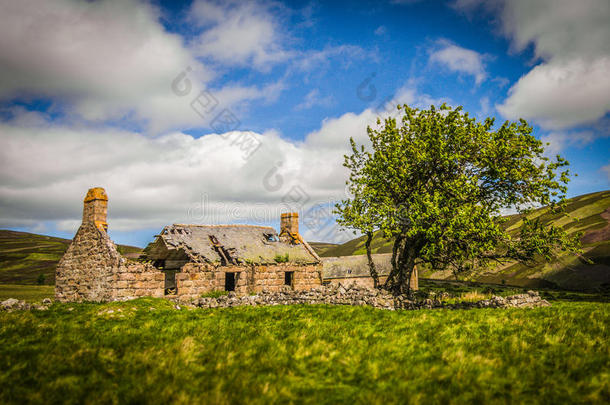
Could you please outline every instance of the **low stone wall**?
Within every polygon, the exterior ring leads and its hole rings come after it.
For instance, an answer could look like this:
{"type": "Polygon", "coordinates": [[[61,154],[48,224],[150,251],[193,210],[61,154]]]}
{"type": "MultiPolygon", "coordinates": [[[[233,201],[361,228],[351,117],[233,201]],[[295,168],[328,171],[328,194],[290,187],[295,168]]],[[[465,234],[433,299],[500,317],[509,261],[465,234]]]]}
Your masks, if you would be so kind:
{"type": "Polygon", "coordinates": [[[367,306],[388,310],[405,309],[411,310],[440,308],[455,309],[520,307],[518,308],[549,306],[550,304],[539,296],[538,292],[530,291],[526,294],[522,294],[505,297],[494,296],[490,299],[476,302],[462,302],[450,304],[439,300],[428,299],[420,300],[414,300],[404,296],[394,296],[384,291],[353,285],[340,285],[321,286],[310,290],[296,291],[286,288],[275,292],[265,291],[255,295],[240,296],[234,293],[216,298],[207,297],[190,300],[178,298],[177,302],[198,307],[209,308],[243,306],[288,305],[299,304],[317,304],[367,306]]]}
{"type": "Polygon", "coordinates": [[[165,275],[159,270],[149,264],[124,260],[121,266],[114,270],[112,282],[110,286],[112,293],[112,298],[116,300],[129,297],[141,297],[148,296],[160,298],[164,296],[164,291],[165,275]]]}
{"type": "MultiPolygon", "coordinates": [[[[181,304],[204,308],[223,308],[241,306],[261,306],[307,304],[347,305],[354,306],[369,306],[389,310],[404,309],[408,310],[441,308],[450,309],[497,308],[528,308],[550,306],[548,302],[542,299],[537,292],[531,290],[527,293],[504,297],[495,296],[490,299],[476,302],[461,302],[450,304],[435,299],[412,300],[404,296],[395,297],[383,291],[361,287],[357,285],[340,285],[334,286],[317,287],[310,290],[295,291],[287,287],[275,292],[265,291],[255,295],[238,295],[232,292],[227,295],[216,298],[189,298],[183,295],[172,299],[181,304]]],[[[40,310],[45,310],[53,303],[48,299],[43,300],[41,305],[30,304],[23,301],[10,298],[0,303],[0,310],[10,311],[35,309],[40,310]]],[[[116,298],[121,301],[128,297],[116,298]]]]}
{"type": "Polygon", "coordinates": [[[19,300],[14,298],[10,298],[0,303],[0,309],[5,311],[10,312],[21,310],[48,310],[52,303],[51,299],[47,298],[43,299],[41,304],[32,304],[27,302],[23,300],[19,300]]]}

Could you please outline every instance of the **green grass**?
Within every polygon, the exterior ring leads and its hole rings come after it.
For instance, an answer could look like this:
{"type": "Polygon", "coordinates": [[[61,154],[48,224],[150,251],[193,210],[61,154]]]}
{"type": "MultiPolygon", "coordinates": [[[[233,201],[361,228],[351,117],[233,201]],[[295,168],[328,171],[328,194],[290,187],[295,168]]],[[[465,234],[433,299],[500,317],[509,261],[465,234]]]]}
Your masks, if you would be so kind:
{"type": "Polygon", "coordinates": [[[289,254],[287,253],[284,255],[276,255],[274,258],[275,262],[280,263],[287,263],[289,260],[289,254]]]}
{"type": "Polygon", "coordinates": [[[223,291],[217,290],[219,291],[211,291],[207,293],[201,294],[201,296],[199,297],[206,298],[218,298],[223,296],[228,295],[228,291],[223,291]]]}
{"type": "Polygon", "coordinates": [[[46,298],[54,298],[54,286],[44,285],[41,286],[37,285],[20,285],[0,284],[0,302],[9,298],[14,298],[31,302],[39,302],[46,298]]]}
{"type": "Polygon", "coordinates": [[[322,254],[326,251],[330,249],[334,248],[339,245],[334,243],[318,242],[312,242],[308,241],[307,243],[313,248],[318,255],[322,254]]]}
{"type": "Polygon", "coordinates": [[[158,299],[141,299],[129,302],[105,304],[54,304],[49,311],[0,313],[0,403],[179,403],[315,403],[608,403],[610,399],[610,359],[609,346],[610,304],[556,302],[551,308],[513,309],[386,311],[363,307],[289,306],[175,311],[170,302],[158,299]]]}

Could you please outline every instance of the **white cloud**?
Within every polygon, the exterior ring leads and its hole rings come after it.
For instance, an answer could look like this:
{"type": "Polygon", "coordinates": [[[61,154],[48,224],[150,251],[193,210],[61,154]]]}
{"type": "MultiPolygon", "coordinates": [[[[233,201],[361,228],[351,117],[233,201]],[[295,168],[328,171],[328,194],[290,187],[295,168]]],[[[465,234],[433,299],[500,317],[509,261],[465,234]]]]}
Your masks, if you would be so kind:
{"type": "Polygon", "coordinates": [[[459,0],[454,5],[457,9],[471,11],[481,6],[498,14],[501,32],[511,40],[513,50],[519,52],[532,45],[536,58],[542,61],[511,87],[507,99],[496,108],[508,119],[527,118],[548,129],[563,129],[596,121],[610,111],[610,54],[610,3],[606,0],[585,0],[576,2],[571,0],[505,1],[484,2],[477,0],[459,0]]]}
{"type": "Polygon", "coordinates": [[[333,104],[333,99],[332,94],[322,98],[318,89],[313,89],[306,95],[302,103],[298,104],[295,108],[295,110],[304,110],[309,109],[315,106],[327,107],[333,104]]]}
{"type": "Polygon", "coordinates": [[[480,99],[480,112],[482,116],[489,116],[489,115],[492,111],[492,107],[490,106],[490,102],[489,97],[485,96],[480,99]]]}
{"type": "Polygon", "coordinates": [[[606,112],[610,110],[610,56],[597,58],[591,61],[583,59],[559,60],[541,64],[537,66],[524,76],[510,89],[508,98],[501,104],[497,106],[498,111],[506,118],[513,119],[524,118],[533,120],[545,128],[555,129],[568,128],[580,124],[591,123],[604,116],[606,112]]]}
{"type": "MultiPolygon", "coordinates": [[[[27,126],[22,119],[19,126],[9,123],[0,124],[0,157],[4,168],[0,173],[0,227],[37,226],[41,223],[54,223],[56,229],[73,230],[79,223],[83,195],[90,186],[104,186],[110,195],[109,219],[111,230],[128,231],[155,228],[174,222],[206,223],[251,222],[274,223],[286,207],[303,208],[286,195],[302,192],[307,196],[306,209],[317,203],[329,203],[345,197],[346,168],[342,167],[343,155],[348,152],[350,135],[364,143],[366,139],[366,126],[374,123],[376,114],[368,109],[359,114],[349,113],[325,120],[319,130],[312,132],[301,142],[290,141],[271,131],[262,134],[250,132],[234,132],[222,135],[210,134],[197,138],[178,132],[152,138],[134,132],[111,129],[93,129],[72,128],[33,121],[27,126]],[[237,139],[246,136],[261,142],[262,146],[246,161],[237,139]]],[[[336,238],[335,233],[326,235],[327,230],[309,229],[304,225],[304,233],[309,240],[336,238]]]]}
{"type": "MultiPolygon", "coordinates": [[[[395,112],[366,110],[325,119],[319,129],[308,134],[303,141],[292,141],[273,131],[261,133],[235,131],[221,135],[210,134],[197,138],[177,131],[153,138],[132,131],[112,129],[95,129],[49,123],[48,116],[15,109],[16,119],[0,124],[0,161],[4,162],[0,175],[0,227],[40,227],[42,222],[56,229],[74,231],[80,222],[83,195],[90,186],[104,186],[109,194],[109,224],[111,230],[124,231],[160,228],[169,223],[254,223],[277,224],[280,212],[289,209],[307,210],[316,204],[324,204],[330,212],[332,202],[345,198],[345,182],[349,173],[342,165],[344,154],[349,153],[349,138],[353,137],[359,144],[368,143],[366,127],[375,124],[377,116],[385,116],[395,112]],[[240,139],[259,141],[261,145],[247,160],[240,139]],[[300,194],[305,204],[293,201],[300,194]]],[[[413,83],[408,83],[397,91],[393,102],[425,107],[440,101],[417,93],[413,83]]],[[[308,226],[303,215],[303,235],[310,240],[339,240],[346,235],[336,234],[332,219],[321,228],[316,225],[308,226]]]]}
{"type": "Polygon", "coordinates": [[[198,62],[179,35],[167,32],[159,21],[161,17],[159,11],[148,3],[136,0],[104,0],[93,2],[77,2],[66,0],[39,1],[31,0],[0,0],[0,52],[2,59],[0,66],[0,99],[13,99],[17,97],[49,97],[55,101],[55,109],[63,107],[70,118],[94,122],[125,119],[140,124],[154,134],[176,128],[200,127],[207,125],[189,106],[192,101],[205,87],[211,87],[222,108],[230,108],[242,102],[276,97],[277,82],[259,88],[235,85],[225,88],[211,85],[215,74],[210,68],[198,62]],[[179,97],[171,90],[174,79],[187,68],[191,91],[188,97],[179,97]]]}
{"type": "Polygon", "coordinates": [[[589,145],[597,140],[597,139],[610,137],[610,119],[602,119],[591,127],[589,130],[566,130],[554,131],[546,134],[541,137],[541,140],[550,145],[545,146],[545,154],[548,156],[553,156],[560,152],[569,148],[582,148],[589,145]]]}
{"type": "Polygon", "coordinates": [[[334,46],[328,45],[320,50],[314,50],[305,52],[298,57],[293,65],[294,69],[304,72],[308,72],[313,70],[320,71],[329,66],[332,60],[336,59],[340,59],[344,68],[349,67],[354,60],[369,58],[376,61],[377,55],[373,52],[368,52],[359,46],[351,45],[342,45],[334,46]]]}
{"type": "Polygon", "coordinates": [[[431,52],[429,60],[432,62],[443,64],[452,71],[473,76],[477,85],[481,83],[487,77],[487,73],[485,69],[484,58],[485,56],[473,50],[467,49],[445,41],[440,41],[441,48],[431,52]]]}
{"type": "Polygon", "coordinates": [[[586,146],[595,140],[595,136],[593,132],[589,131],[575,132],[566,132],[560,131],[558,132],[551,132],[541,137],[541,142],[550,144],[545,146],[545,154],[550,157],[554,156],[569,147],[576,147],[578,148],[586,146]]]}
{"type": "Polygon", "coordinates": [[[257,2],[247,2],[231,1],[225,2],[197,0],[191,5],[190,19],[205,29],[190,45],[197,55],[208,57],[227,65],[253,66],[262,70],[267,70],[271,65],[285,60],[290,57],[291,53],[283,48],[282,44],[284,35],[281,33],[279,25],[267,5],[257,2]]]}

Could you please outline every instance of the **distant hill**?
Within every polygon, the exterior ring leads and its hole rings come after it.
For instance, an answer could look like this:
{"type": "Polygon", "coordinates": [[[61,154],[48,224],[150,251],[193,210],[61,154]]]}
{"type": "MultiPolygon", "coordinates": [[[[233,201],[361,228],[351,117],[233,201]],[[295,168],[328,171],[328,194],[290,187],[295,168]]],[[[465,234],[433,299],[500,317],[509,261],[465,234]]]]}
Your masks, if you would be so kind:
{"type": "Polygon", "coordinates": [[[340,245],[334,243],[320,242],[308,242],[310,241],[306,242],[313,248],[318,255],[321,255],[328,250],[336,247],[340,245]]]}
{"type": "MultiPolygon", "coordinates": [[[[55,284],[55,268],[72,240],[9,230],[0,230],[0,284],[35,284],[42,273],[45,277],[45,284],[55,284]]],[[[119,252],[128,256],[139,253],[142,249],[131,246],[117,245],[119,252]]]]}
{"type": "MultiPolygon", "coordinates": [[[[553,215],[548,212],[548,208],[541,208],[530,214],[529,218],[539,217],[543,223],[561,226],[569,232],[583,231],[585,233],[582,239],[584,252],[583,256],[593,261],[592,265],[587,264],[582,260],[572,255],[565,255],[550,263],[541,263],[533,267],[515,263],[503,267],[490,270],[469,278],[470,280],[491,283],[503,283],[522,286],[541,287],[557,287],[573,289],[588,289],[608,288],[610,284],[610,190],[583,195],[569,199],[566,209],[567,215],[553,215]]],[[[365,254],[364,237],[360,237],[324,251],[321,255],[327,257],[365,254]]],[[[392,242],[383,238],[380,233],[376,233],[372,242],[372,252],[377,253],[392,253],[392,242]]],[[[421,276],[439,279],[449,279],[453,277],[447,272],[433,272],[422,268],[421,276]]],[[[518,230],[522,220],[521,215],[510,215],[506,224],[509,230],[518,230]]]]}

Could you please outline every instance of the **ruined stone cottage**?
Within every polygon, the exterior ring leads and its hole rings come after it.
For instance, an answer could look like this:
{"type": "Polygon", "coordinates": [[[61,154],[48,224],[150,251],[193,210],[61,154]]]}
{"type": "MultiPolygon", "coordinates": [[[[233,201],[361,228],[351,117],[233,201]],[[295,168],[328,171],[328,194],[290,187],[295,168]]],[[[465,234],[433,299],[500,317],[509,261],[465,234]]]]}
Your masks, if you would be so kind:
{"type": "Polygon", "coordinates": [[[279,235],[272,227],[241,225],[173,225],[165,227],[155,239],[145,250],[140,260],[136,261],[123,257],[107,234],[108,225],[106,221],[108,198],[103,188],[91,188],[84,199],[83,220],[73,240],[56,269],[56,299],[63,301],[107,301],[131,297],[151,296],[156,297],[175,296],[195,298],[212,291],[235,291],[239,293],[253,293],[265,290],[278,290],[287,286],[296,290],[308,289],[322,284],[322,267],[320,259],[313,250],[298,234],[298,213],[287,213],[281,215],[281,229],[279,235]]]}
{"type": "MultiPolygon", "coordinates": [[[[214,291],[233,291],[244,294],[264,291],[277,291],[283,288],[306,290],[323,284],[349,281],[364,285],[372,285],[365,256],[321,259],[299,233],[298,213],[282,213],[279,234],[272,227],[245,225],[197,225],[177,224],[166,226],[144,250],[138,260],[132,260],[121,255],[107,233],[108,228],[107,217],[108,198],[104,189],[97,187],[89,190],[84,200],[82,223],[69,247],[57,266],[55,294],[58,301],[108,301],[141,296],[195,298],[214,291]]],[[[382,278],[389,272],[389,255],[373,255],[382,278]]],[[[417,288],[417,276],[415,276],[412,288],[417,288]]]]}

